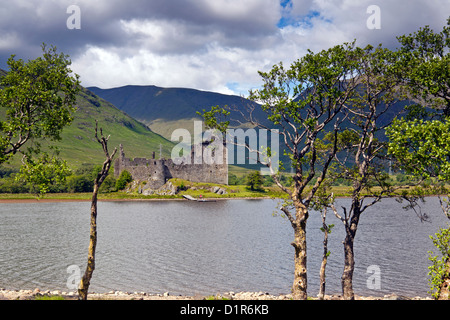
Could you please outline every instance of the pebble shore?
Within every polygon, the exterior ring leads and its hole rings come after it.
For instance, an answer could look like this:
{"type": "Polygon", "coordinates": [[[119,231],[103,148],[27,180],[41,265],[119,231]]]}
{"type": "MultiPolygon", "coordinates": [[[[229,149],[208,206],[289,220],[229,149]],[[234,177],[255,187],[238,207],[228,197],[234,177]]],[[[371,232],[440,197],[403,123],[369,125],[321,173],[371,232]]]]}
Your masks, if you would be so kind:
{"type": "MultiPolygon", "coordinates": [[[[207,296],[195,295],[191,296],[173,295],[168,292],[161,294],[152,294],[144,292],[133,292],[112,291],[105,293],[97,293],[93,292],[88,294],[88,300],[292,300],[292,294],[286,294],[275,295],[265,292],[230,292],[207,296]]],[[[52,291],[48,290],[42,291],[37,288],[33,290],[12,290],[0,289],[0,300],[34,300],[44,296],[51,296],[62,297],[66,300],[77,300],[78,296],[76,292],[65,292],[57,290],[52,291]]],[[[381,297],[367,296],[361,296],[355,295],[355,300],[431,300],[431,297],[409,297],[393,294],[381,297]]],[[[325,300],[342,300],[342,296],[338,295],[325,295],[325,300]]],[[[310,299],[317,299],[315,296],[310,299]]]]}

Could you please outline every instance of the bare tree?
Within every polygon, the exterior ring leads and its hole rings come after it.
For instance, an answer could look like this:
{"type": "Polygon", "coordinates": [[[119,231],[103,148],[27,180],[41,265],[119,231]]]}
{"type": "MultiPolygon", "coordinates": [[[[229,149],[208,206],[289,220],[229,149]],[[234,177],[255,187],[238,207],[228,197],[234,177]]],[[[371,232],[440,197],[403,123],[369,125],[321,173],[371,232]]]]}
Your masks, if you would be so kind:
{"type": "Polygon", "coordinates": [[[101,185],[107,176],[113,159],[116,153],[117,149],[116,147],[110,156],[107,143],[110,137],[104,138],[102,130],[100,127],[100,138],[98,137],[97,122],[96,120],[95,135],[96,139],[102,146],[106,158],[100,171],[97,175],[94,181],[94,186],[91,203],[90,235],[87,266],[84,274],[81,279],[78,292],[79,294],[79,300],[87,300],[89,286],[95,267],[95,256],[97,240],[97,197],[99,189],[101,185]]]}

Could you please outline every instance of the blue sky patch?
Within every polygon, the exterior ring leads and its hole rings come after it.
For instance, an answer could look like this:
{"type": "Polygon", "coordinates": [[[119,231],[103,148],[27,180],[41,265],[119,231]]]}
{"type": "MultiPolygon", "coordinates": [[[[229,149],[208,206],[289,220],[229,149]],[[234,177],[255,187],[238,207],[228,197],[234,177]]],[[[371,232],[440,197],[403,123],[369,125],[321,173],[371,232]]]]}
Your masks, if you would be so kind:
{"type": "MultiPolygon", "coordinates": [[[[313,26],[311,21],[313,18],[320,17],[320,12],[313,10],[309,11],[307,15],[303,16],[295,16],[291,14],[292,9],[293,5],[292,0],[280,0],[280,5],[283,9],[283,13],[281,19],[278,21],[277,26],[279,28],[283,28],[287,26],[302,26],[306,28],[312,28],[313,26]]],[[[330,22],[332,21],[327,21],[330,22]]]]}

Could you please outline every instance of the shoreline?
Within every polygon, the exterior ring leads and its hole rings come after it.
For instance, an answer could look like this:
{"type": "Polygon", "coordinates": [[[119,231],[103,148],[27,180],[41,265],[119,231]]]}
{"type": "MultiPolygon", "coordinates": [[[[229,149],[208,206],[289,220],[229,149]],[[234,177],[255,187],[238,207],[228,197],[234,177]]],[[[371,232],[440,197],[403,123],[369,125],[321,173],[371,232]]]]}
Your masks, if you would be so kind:
{"type": "MultiPolygon", "coordinates": [[[[16,197],[9,195],[4,197],[5,194],[0,194],[0,204],[5,203],[38,203],[61,202],[90,202],[91,200],[90,194],[86,196],[75,197],[76,194],[66,194],[69,196],[51,196],[38,198],[28,194],[20,194],[16,197]]],[[[201,201],[196,201],[188,200],[182,197],[160,197],[162,198],[154,197],[145,198],[143,197],[118,197],[104,198],[100,197],[96,200],[99,202],[132,202],[173,201],[196,202],[203,202],[201,201]]],[[[265,196],[255,197],[250,197],[246,196],[244,197],[206,197],[202,198],[206,202],[210,202],[226,200],[260,200],[275,199],[282,200],[282,197],[265,196]]],[[[336,196],[335,199],[350,199],[352,196],[336,196]]],[[[448,196],[446,195],[437,195],[425,195],[425,197],[431,197],[448,196]]],[[[61,195],[60,193],[55,195],[61,195]]]]}
{"type": "MultiPolygon", "coordinates": [[[[90,202],[91,200],[89,197],[88,199],[82,198],[45,198],[19,198],[21,197],[13,198],[1,198],[0,194],[0,203],[35,203],[58,202],[90,202]]],[[[175,201],[194,202],[198,202],[185,199],[181,197],[173,198],[135,198],[132,197],[128,198],[98,198],[98,202],[129,202],[162,201],[175,201]]],[[[209,198],[204,197],[205,202],[228,200],[254,200],[275,199],[272,197],[231,197],[209,198]]]]}
{"type": "MultiPolygon", "coordinates": [[[[168,292],[162,294],[158,293],[110,291],[106,293],[89,292],[88,296],[88,300],[180,300],[271,300],[293,300],[291,294],[282,294],[274,295],[267,292],[233,292],[219,293],[215,295],[191,295],[173,295],[168,292]]],[[[31,290],[9,290],[2,288],[0,290],[0,300],[36,300],[54,297],[66,300],[78,300],[78,294],[74,291],[68,292],[57,290],[46,290],[42,291],[38,288],[31,290]]],[[[422,297],[418,296],[412,297],[394,294],[390,294],[382,296],[362,296],[355,294],[355,300],[432,300],[432,297],[422,297]]],[[[324,300],[343,300],[342,295],[336,294],[326,294],[324,300]]],[[[316,297],[309,297],[308,300],[320,300],[316,297]]]]}

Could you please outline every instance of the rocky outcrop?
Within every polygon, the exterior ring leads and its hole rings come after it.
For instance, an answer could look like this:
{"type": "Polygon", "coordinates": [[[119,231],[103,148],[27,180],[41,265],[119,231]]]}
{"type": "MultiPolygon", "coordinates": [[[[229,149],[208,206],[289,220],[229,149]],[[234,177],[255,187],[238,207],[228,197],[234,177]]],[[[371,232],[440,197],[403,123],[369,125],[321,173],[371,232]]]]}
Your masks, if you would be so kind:
{"type": "Polygon", "coordinates": [[[227,194],[227,191],[223,188],[216,186],[214,187],[212,187],[211,190],[212,192],[220,195],[227,194]]]}
{"type": "Polygon", "coordinates": [[[147,184],[139,184],[138,189],[138,193],[144,195],[176,195],[178,192],[178,188],[173,185],[170,181],[168,181],[162,186],[158,188],[154,189],[149,185],[147,184]]]}

